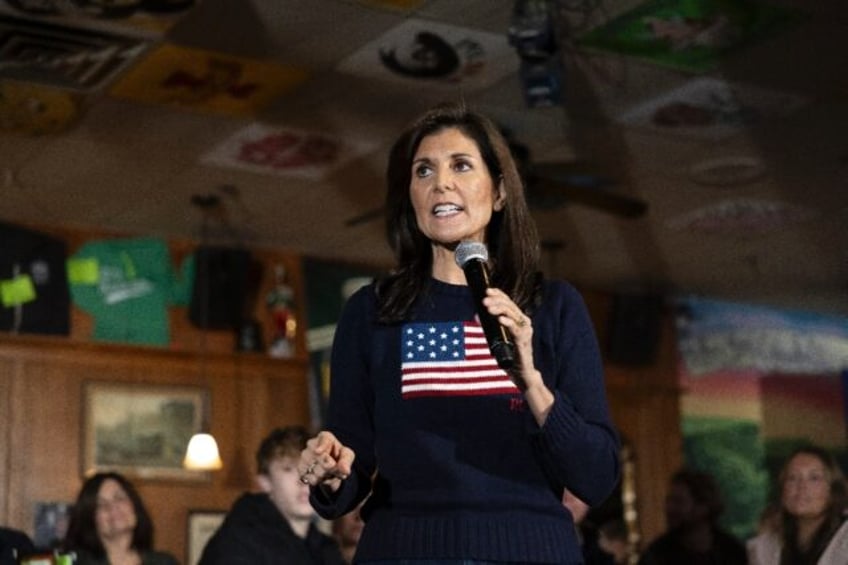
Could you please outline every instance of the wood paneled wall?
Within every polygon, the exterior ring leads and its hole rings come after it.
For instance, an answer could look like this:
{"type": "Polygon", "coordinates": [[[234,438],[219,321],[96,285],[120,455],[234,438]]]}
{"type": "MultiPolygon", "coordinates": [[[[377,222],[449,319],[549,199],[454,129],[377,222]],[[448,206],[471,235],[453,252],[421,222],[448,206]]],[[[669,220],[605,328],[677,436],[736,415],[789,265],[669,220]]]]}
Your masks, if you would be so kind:
{"type": "Polygon", "coordinates": [[[270,360],[256,356],[214,355],[206,361],[206,373],[199,374],[197,355],[117,346],[92,346],[26,338],[0,343],[0,392],[3,396],[3,414],[0,418],[5,447],[0,454],[0,512],[3,522],[31,532],[36,502],[73,501],[82,481],[83,386],[88,382],[197,385],[210,391],[211,431],[218,441],[225,468],[200,481],[133,479],[155,520],[158,546],[183,557],[187,516],[192,509],[227,509],[238,493],[252,488],[253,454],[264,435],[274,426],[309,422],[305,362],[300,360],[270,360]]]}
{"type": "MultiPolygon", "coordinates": [[[[289,359],[272,359],[263,353],[235,352],[235,331],[204,331],[191,324],[186,307],[171,307],[169,313],[171,340],[167,348],[97,343],[92,340],[94,321],[75,306],[71,311],[72,330],[70,336],[0,335],[0,523],[33,533],[35,505],[40,502],[73,502],[83,481],[82,441],[84,420],[83,389],[86,382],[198,386],[208,391],[210,428],[218,441],[225,467],[201,480],[132,479],[152,515],[156,529],[156,545],[184,560],[187,519],[190,510],[226,510],[240,493],[253,488],[254,455],[260,441],[273,427],[291,424],[309,425],[308,364],[305,343],[305,298],[299,256],[283,251],[251,248],[252,256],[264,266],[253,310],[267,342],[274,328],[263,299],[274,283],[274,266],[283,265],[295,294],[295,308],[300,327],[295,340],[296,355],[289,359]]],[[[89,239],[127,236],[53,231],[68,242],[69,254],[89,239]]],[[[190,241],[168,242],[175,269],[197,244],[190,241]]]]}
{"type": "MultiPolygon", "coordinates": [[[[682,433],[680,423],[678,371],[678,354],[673,317],[670,312],[663,312],[655,362],[647,365],[635,366],[619,365],[605,361],[605,373],[608,397],[613,419],[624,441],[630,445],[635,466],[636,506],[642,548],[665,530],[664,503],[670,477],[683,463],[682,433]]],[[[610,329],[614,297],[608,293],[584,290],[583,294],[595,326],[602,352],[606,350],[610,329]]]]}

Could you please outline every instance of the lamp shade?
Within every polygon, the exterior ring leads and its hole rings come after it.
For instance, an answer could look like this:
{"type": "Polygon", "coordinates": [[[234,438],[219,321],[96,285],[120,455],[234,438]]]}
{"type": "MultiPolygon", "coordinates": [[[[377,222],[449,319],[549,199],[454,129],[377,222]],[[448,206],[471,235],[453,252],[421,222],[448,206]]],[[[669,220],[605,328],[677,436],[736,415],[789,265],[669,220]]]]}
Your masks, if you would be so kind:
{"type": "Polygon", "coordinates": [[[192,436],[189,442],[183,464],[186,469],[195,470],[218,470],[222,468],[223,464],[221,460],[217,443],[213,436],[207,433],[199,433],[192,436]]]}

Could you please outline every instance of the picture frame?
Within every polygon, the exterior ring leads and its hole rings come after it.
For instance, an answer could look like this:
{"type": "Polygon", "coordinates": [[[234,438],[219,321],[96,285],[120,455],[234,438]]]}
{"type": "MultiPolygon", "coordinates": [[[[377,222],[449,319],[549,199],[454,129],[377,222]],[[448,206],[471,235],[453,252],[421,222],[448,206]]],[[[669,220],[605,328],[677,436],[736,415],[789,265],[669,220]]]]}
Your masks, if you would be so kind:
{"type": "Polygon", "coordinates": [[[226,511],[212,510],[190,510],[188,516],[187,524],[186,547],[186,565],[197,565],[204,549],[209,540],[222,523],[226,515],[226,511]]]}
{"type": "Polygon", "coordinates": [[[209,472],[184,469],[183,463],[186,447],[192,435],[201,432],[203,423],[208,420],[209,392],[202,387],[192,386],[88,381],[83,383],[83,414],[82,451],[83,475],[87,476],[102,471],[116,471],[133,478],[157,479],[203,480],[209,478],[209,472]]]}

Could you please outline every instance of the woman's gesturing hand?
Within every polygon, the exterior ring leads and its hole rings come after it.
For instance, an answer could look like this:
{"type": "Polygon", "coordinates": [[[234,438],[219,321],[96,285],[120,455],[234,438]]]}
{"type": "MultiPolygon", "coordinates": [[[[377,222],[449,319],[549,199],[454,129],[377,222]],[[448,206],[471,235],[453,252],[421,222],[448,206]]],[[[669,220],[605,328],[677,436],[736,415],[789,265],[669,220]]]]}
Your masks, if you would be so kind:
{"type": "Polygon", "coordinates": [[[314,437],[308,440],[306,447],[301,453],[298,468],[301,482],[311,486],[323,486],[335,492],[340,486],[342,481],[350,475],[355,455],[351,449],[343,445],[331,432],[321,431],[314,437]]]}

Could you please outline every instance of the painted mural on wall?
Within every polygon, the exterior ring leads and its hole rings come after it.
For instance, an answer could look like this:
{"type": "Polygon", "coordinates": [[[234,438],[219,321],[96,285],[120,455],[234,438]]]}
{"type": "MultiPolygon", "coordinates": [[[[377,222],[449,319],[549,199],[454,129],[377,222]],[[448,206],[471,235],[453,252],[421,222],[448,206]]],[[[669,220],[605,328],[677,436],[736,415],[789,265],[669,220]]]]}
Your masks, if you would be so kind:
{"type": "Polygon", "coordinates": [[[677,321],[680,352],[688,374],[701,375],[727,369],[750,369],[765,373],[770,372],[812,374],[836,374],[848,367],[848,318],[798,311],[791,311],[731,302],[689,297],[679,301],[677,321]]]}
{"type": "Polygon", "coordinates": [[[840,375],[848,365],[844,352],[848,338],[848,320],[815,314],[693,298],[679,300],[678,335],[681,355],[680,382],[683,391],[681,406],[685,460],[687,464],[713,473],[721,485],[727,504],[723,524],[743,540],[753,533],[760,515],[773,493],[777,470],[789,451],[800,444],[812,442],[830,449],[844,464],[848,464],[844,378],[840,375]]]}

